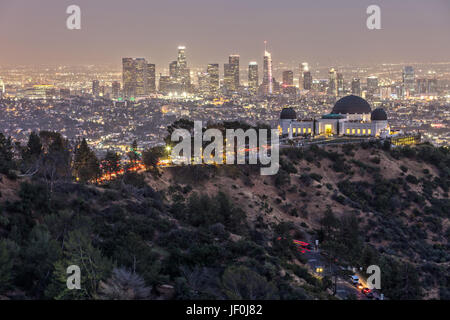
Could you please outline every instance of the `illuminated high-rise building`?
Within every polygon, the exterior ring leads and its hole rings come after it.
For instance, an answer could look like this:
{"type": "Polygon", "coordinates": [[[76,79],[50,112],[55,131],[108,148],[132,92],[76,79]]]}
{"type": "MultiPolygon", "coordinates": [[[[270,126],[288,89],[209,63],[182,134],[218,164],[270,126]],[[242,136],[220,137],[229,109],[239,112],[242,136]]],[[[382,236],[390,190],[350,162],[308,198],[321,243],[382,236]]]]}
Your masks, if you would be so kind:
{"type": "Polygon", "coordinates": [[[331,68],[329,72],[328,92],[329,95],[334,97],[337,96],[337,73],[335,69],[333,68],[331,68]]]}
{"type": "Polygon", "coordinates": [[[169,65],[169,76],[174,80],[172,81],[177,81],[178,79],[178,62],[176,61],[172,61],[169,65]]]}
{"type": "Polygon", "coordinates": [[[219,64],[208,64],[207,69],[209,92],[211,94],[216,94],[219,90],[220,86],[219,69],[219,64]]]}
{"type": "Polygon", "coordinates": [[[352,88],[352,95],[361,96],[361,88],[360,79],[358,78],[353,78],[351,86],[352,88]]]}
{"type": "Polygon", "coordinates": [[[92,94],[94,97],[98,97],[100,94],[100,87],[99,82],[98,80],[94,80],[92,83],[92,94]]]}
{"type": "Polygon", "coordinates": [[[237,91],[239,89],[240,85],[240,56],[238,55],[230,55],[229,58],[229,63],[231,67],[233,76],[233,87],[234,87],[233,91],[237,91]]]}
{"type": "Polygon", "coordinates": [[[185,50],[186,48],[183,46],[179,46],[178,49],[178,55],[177,60],[178,66],[180,69],[185,68],[187,68],[187,63],[186,59],[185,50]]]}
{"type": "Polygon", "coordinates": [[[124,97],[128,98],[141,97],[146,96],[151,93],[155,91],[155,64],[150,64],[143,58],[138,58],[134,59],[130,58],[123,58],[123,91],[124,97]]]}
{"type": "Polygon", "coordinates": [[[136,96],[139,97],[145,96],[147,94],[146,90],[147,72],[147,61],[143,58],[136,58],[135,61],[135,93],[136,96]]]}
{"type": "Polygon", "coordinates": [[[410,95],[414,94],[415,88],[415,77],[414,68],[411,66],[405,66],[403,72],[402,77],[403,81],[403,85],[405,92],[405,94],[409,96],[410,95]]]}
{"type": "Polygon", "coordinates": [[[146,94],[156,93],[156,68],[155,64],[147,64],[146,77],[147,77],[146,86],[146,94]]]}
{"type": "Polygon", "coordinates": [[[178,51],[176,73],[175,79],[178,84],[181,91],[187,92],[191,90],[191,83],[190,70],[187,66],[187,61],[185,53],[186,47],[182,46],[178,46],[178,51]]]}
{"type": "Polygon", "coordinates": [[[164,93],[164,94],[169,93],[172,87],[172,80],[170,76],[165,76],[161,74],[160,73],[159,82],[159,92],[164,93]]]}
{"type": "Polygon", "coordinates": [[[300,69],[299,78],[299,87],[301,88],[303,87],[304,89],[304,78],[305,72],[309,72],[309,64],[306,62],[304,62],[300,64],[300,66],[299,71],[300,69]]]}
{"type": "Polygon", "coordinates": [[[312,85],[313,81],[312,76],[310,71],[307,71],[303,73],[303,89],[306,90],[310,90],[312,89],[312,85]]]}
{"type": "Polygon", "coordinates": [[[282,76],[283,81],[282,84],[282,91],[285,95],[286,94],[292,95],[296,93],[296,89],[294,85],[294,75],[293,71],[287,70],[288,71],[283,71],[282,76]]]}
{"type": "Polygon", "coordinates": [[[233,68],[229,63],[225,63],[227,64],[224,64],[224,86],[227,91],[235,91],[234,88],[234,79],[233,68]]]}
{"type": "Polygon", "coordinates": [[[256,94],[258,89],[259,81],[258,66],[257,62],[251,62],[249,63],[248,72],[248,84],[249,92],[253,94],[256,94]]]}
{"type": "Polygon", "coordinates": [[[230,55],[229,58],[229,62],[228,64],[224,64],[224,84],[227,91],[231,92],[235,92],[239,89],[240,85],[240,77],[239,79],[240,68],[239,63],[240,65],[240,56],[238,55],[230,55]]]}
{"type": "Polygon", "coordinates": [[[263,64],[263,83],[262,83],[265,95],[269,95],[273,94],[273,77],[272,62],[272,58],[271,54],[267,50],[267,42],[265,41],[264,63],[263,64]]]}
{"type": "Polygon", "coordinates": [[[369,98],[373,97],[374,95],[379,94],[379,88],[378,77],[374,76],[369,76],[367,79],[367,93],[366,97],[369,98]]]}
{"type": "Polygon", "coordinates": [[[134,59],[130,58],[123,58],[122,61],[123,70],[122,74],[123,78],[123,92],[125,97],[128,98],[135,97],[136,93],[136,84],[135,86],[136,77],[135,64],[134,59]]]}

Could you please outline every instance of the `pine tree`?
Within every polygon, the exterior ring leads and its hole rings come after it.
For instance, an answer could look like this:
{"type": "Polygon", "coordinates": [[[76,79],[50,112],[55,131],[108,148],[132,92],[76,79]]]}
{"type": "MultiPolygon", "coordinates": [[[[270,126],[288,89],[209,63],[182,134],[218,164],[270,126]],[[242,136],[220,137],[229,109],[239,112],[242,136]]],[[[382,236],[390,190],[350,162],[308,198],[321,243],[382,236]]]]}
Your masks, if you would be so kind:
{"type": "Polygon", "coordinates": [[[75,175],[81,182],[87,182],[98,177],[100,171],[99,162],[95,154],[89,147],[87,143],[86,139],[83,139],[76,149],[73,167],[75,175]]]}

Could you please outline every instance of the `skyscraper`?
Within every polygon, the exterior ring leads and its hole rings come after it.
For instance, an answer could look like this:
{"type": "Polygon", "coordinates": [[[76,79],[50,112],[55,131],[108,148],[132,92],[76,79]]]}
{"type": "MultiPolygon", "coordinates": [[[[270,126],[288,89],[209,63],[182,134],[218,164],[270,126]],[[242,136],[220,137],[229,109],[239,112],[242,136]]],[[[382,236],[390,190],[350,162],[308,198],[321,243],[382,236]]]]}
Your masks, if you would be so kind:
{"type": "Polygon", "coordinates": [[[234,85],[233,83],[234,89],[234,91],[237,91],[239,89],[240,85],[240,56],[238,55],[230,55],[229,59],[229,63],[231,66],[233,75],[233,79],[234,85]]]}
{"type": "Polygon", "coordinates": [[[293,71],[289,70],[285,71],[283,71],[282,76],[283,81],[282,84],[282,91],[285,95],[286,94],[292,95],[296,93],[296,89],[294,86],[294,75],[293,71]]]}
{"type": "Polygon", "coordinates": [[[352,88],[352,94],[357,96],[361,96],[361,90],[360,79],[358,78],[353,78],[351,86],[352,88]]]}
{"type": "Polygon", "coordinates": [[[248,84],[249,92],[253,94],[256,94],[258,89],[259,81],[258,66],[257,62],[250,62],[248,68],[248,84]]]}
{"type": "Polygon", "coordinates": [[[136,77],[135,74],[135,67],[134,60],[131,58],[124,58],[122,59],[123,71],[123,92],[125,97],[127,98],[131,97],[135,97],[135,86],[136,77]]]}
{"type": "Polygon", "coordinates": [[[378,77],[374,76],[369,76],[367,79],[367,98],[370,98],[379,93],[379,90],[378,77]]]}
{"type": "Polygon", "coordinates": [[[304,83],[304,76],[306,72],[309,72],[309,64],[306,62],[304,62],[300,64],[299,84],[300,89],[301,88],[305,86],[304,83]]]}
{"type": "Polygon", "coordinates": [[[240,79],[239,75],[240,71],[240,65],[239,67],[240,61],[240,56],[238,55],[230,55],[229,58],[229,62],[228,64],[224,64],[224,84],[226,89],[231,92],[235,92],[239,89],[240,85],[240,79]]]}
{"type": "Polygon", "coordinates": [[[147,61],[143,58],[136,58],[135,61],[135,96],[140,97],[144,96],[149,93],[147,91],[146,93],[147,69],[147,61]]]}
{"type": "Polygon", "coordinates": [[[130,58],[122,58],[123,66],[123,93],[126,98],[141,97],[146,96],[151,93],[155,91],[155,64],[148,64],[144,58],[138,58],[134,59],[130,58]]]}
{"type": "Polygon", "coordinates": [[[235,91],[234,88],[234,79],[233,68],[229,63],[225,63],[227,64],[224,64],[224,86],[227,91],[235,91]]]}
{"type": "Polygon", "coordinates": [[[410,95],[414,94],[415,90],[415,75],[414,70],[412,66],[405,66],[403,72],[402,76],[403,80],[403,85],[405,92],[405,94],[409,96],[410,95]]]}
{"type": "Polygon", "coordinates": [[[147,64],[146,77],[147,75],[146,88],[146,94],[156,93],[156,68],[155,64],[147,64]]]}
{"type": "Polygon", "coordinates": [[[328,94],[331,96],[337,96],[337,73],[335,69],[333,68],[331,68],[329,72],[329,77],[328,90],[328,94]]]}
{"type": "Polygon", "coordinates": [[[265,51],[264,55],[263,74],[263,80],[264,94],[267,95],[273,94],[273,78],[272,61],[271,52],[270,54],[267,50],[267,43],[265,40],[265,51]]]}
{"type": "Polygon", "coordinates": [[[219,90],[220,85],[219,70],[219,64],[208,64],[207,69],[208,80],[209,86],[209,93],[213,95],[214,94],[216,94],[219,90]]]}
{"type": "Polygon", "coordinates": [[[310,90],[312,89],[312,85],[313,81],[312,76],[310,71],[307,71],[303,73],[303,88],[306,90],[310,90]]]}

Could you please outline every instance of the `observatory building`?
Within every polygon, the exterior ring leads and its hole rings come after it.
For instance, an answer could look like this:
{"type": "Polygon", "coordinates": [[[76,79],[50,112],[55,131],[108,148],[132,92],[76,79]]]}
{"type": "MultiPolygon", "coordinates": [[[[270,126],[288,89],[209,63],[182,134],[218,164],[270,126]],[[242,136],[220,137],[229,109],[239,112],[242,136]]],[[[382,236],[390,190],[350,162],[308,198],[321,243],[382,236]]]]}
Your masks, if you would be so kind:
{"type": "Polygon", "coordinates": [[[297,119],[295,110],[291,108],[285,108],[281,111],[279,123],[279,130],[281,135],[288,135],[290,139],[296,136],[303,136],[307,135],[314,136],[321,135],[352,136],[385,137],[390,134],[390,128],[387,119],[387,115],[383,108],[378,108],[372,111],[368,102],[360,97],[351,95],[343,98],[336,102],[330,114],[327,114],[318,119],[297,119]]]}

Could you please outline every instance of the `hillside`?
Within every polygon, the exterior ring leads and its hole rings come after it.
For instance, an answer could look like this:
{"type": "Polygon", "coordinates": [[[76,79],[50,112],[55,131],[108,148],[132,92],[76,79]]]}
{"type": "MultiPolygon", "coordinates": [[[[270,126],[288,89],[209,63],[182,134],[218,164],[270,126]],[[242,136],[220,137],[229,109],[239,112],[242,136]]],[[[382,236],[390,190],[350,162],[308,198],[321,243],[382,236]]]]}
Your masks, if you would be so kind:
{"type": "Polygon", "coordinates": [[[274,177],[260,176],[258,166],[205,166],[165,168],[141,174],[129,173],[118,179],[102,185],[85,184],[62,180],[52,183],[42,177],[17,178],[13,174],[1,175],[0,223],[0,297],[11,299],[25,298],[40,299],[102,298],[204,299],[332,299],[330,279],[317,277],[308,268],[305,258],[292,243],[292,239],[307,241],[320,240],[322,250],[341,266],[365,266],[376,264],[381,267],[383,292],[391,299],[449,299],[449,214],[450,158],[448,149],[437,149],[428,145],[390,150],[389,146],[374,144],[357,144],[304,150],[296,149],[283,150],[280,172],[274,177]],[[82,270],[82,290],[70,291],[65,288],[66,266],[80,263],[82,270]]]}

